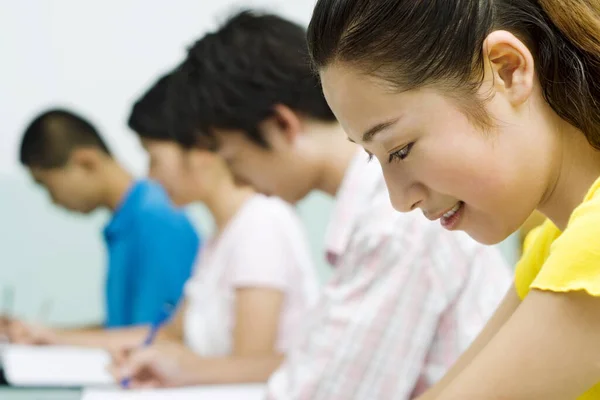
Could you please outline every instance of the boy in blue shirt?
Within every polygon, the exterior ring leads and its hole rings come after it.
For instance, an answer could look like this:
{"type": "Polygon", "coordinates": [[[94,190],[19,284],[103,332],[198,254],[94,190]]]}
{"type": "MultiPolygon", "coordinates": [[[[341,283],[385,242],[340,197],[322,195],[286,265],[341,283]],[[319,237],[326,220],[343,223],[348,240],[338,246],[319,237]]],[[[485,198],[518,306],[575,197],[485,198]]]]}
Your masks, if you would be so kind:
{"type": "MultiPolygon", "coordinates": [[[[121,328],[147,325],[155,319],[166,302],[177,302],[182,294],[184,284],[191,274],[200,240],[184,212],[174,207],[162,187],[149,180],[136,181],[112,156],[108,148],[94,127],[83,118],[67,110],[49,110],[38,116],[27,128],[21,143],[20,159],[35,181],[46,189],[55,204],[68,210],[88,214],[99,208],[106,208],[112,212],[112,217],[103,232],[108,252],[108,268],[106,284],[106,319],[104,327],[84,330],[58,330],[16,322],[11,323],[10,335],[13,342],[36,344],[78,344],[105,345],[102,328],[121,328]]],[[[147,329],[126,330],[133,334],[132,340],[137,340],[147,329]]]]}

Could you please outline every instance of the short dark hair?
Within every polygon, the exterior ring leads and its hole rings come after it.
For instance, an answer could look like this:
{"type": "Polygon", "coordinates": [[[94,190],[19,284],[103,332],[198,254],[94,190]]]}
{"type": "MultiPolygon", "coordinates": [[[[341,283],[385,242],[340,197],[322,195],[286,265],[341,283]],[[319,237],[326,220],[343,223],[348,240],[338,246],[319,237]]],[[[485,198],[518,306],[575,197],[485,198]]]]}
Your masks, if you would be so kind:
{"type": "Polygon", "coordinates": [[[128,121],[128,125],[140,138],[167,141],[174,141],[173,137],[169,134],[169,123],[167,119],[166,104],[167,106],[167,96],[170,74],[166,74],[156,81],[136,102],[132,108],[128,121]]]}
{"type": "Polygon", "coordinates": [[[66,165],[74,149],[85,147],[91,147],[96,148],[110,156],[111,154],[107,146],[93,125],[82,117],[70,111],[63,109],[51,109],[37,116],[26,129],[21,142],[20,151],[20,162],[24,165],[30,167],[38,167],[48,169],[62,167],[66,165]]]}
{"type": "Polygon", "coordinates": [[[286,105],[294,111],[319,120],[334,121],[335,117],[326,102],[319,81],[310,64],[304,28],[278,16],[245,10],[230,18],[221,28],[197,41],[188,51],[187,57],[180,67],[175,71],[169,92],[169,103],[172,133],[183,146],[199,145],[199,140],[211,135],[210,131],[215,128],[240,130],[257,144],[266,147],[266,141],[258,130],[258,125],[272,114],[277,104],[286,105]]]}

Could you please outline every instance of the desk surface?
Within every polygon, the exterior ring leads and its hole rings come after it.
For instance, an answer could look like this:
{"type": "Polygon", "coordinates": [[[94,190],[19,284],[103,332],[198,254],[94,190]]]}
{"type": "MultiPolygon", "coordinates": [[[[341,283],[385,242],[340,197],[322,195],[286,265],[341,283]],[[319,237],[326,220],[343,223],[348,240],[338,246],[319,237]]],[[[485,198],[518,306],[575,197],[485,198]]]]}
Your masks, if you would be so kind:
{"type": "Polygon", "coordinates": [[[0,399],[5,400],[81,400],[81,390],[74,389],[70,390],[58,389],[22,389],[16,388],[0,387],[0,399]]]}

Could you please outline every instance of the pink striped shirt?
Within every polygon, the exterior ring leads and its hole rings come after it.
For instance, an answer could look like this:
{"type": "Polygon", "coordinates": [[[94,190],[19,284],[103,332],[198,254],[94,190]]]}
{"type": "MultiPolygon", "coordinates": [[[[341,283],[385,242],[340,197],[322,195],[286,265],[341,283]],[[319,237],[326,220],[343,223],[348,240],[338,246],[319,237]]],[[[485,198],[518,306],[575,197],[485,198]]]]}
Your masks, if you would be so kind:
{"type": "Polygon", "coordinates": [[[477,243],[464,234],[448,232],[437,223],[431,222],[419,212],[400,214],[392,208],[378,162],[368,163],[366,154],[361,150],[350,165],[339,190],[327,237],[327,257],[335,270],[334,275],[325,287],[318,304],[309,314],[282,366],[268,383],[268,399],[295,400],[409,399],[414,397],[441,378],[446,371],[477,335],[497,306],[510,285],[510,272],[498,250],[477,243]]]}

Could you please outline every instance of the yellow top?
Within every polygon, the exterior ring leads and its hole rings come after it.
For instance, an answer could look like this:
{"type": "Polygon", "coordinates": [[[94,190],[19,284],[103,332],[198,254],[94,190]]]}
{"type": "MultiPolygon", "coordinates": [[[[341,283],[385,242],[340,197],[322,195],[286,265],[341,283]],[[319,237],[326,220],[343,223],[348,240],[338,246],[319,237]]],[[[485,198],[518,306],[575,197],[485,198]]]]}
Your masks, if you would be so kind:
{"type": "MultiPolygon", "coordinates": [[[[532,288],[542,290],[555,292],[586,291],[590,296],[600,297],[600,178],[592,186],[581,205],[574,210],[563,233],[549,220],[530,232],[524,243],[524,253],[516,268],[515,285],[520,298],[524,299],[532,288]]],[[[600,399],[600,382],[581,396],[580,400],[600,399]]]]}

